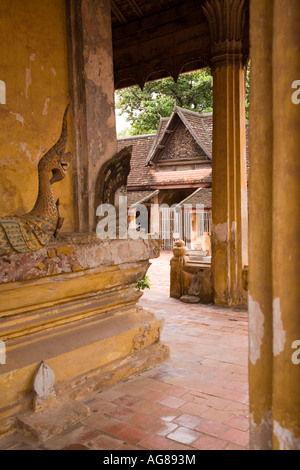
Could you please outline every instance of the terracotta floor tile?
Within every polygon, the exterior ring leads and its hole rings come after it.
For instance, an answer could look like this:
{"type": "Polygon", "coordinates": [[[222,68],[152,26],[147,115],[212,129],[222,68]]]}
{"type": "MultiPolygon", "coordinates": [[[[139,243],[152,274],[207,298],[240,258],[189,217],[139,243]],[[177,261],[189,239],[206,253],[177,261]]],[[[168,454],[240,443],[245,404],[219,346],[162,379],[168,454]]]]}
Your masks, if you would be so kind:
{"type": "Polygon", "coordinates": [[[108,418],[107,422],[102,424],[98,429],[101,429],[101,431],[112,436],[115,436],[128,427],[128,423],[111,418],[108,418]]]}
{"type": "Polygon", "coordinates": [[[183,413],[183,414],[179,416],[172,421],[173,422],[179,425],[190,429],[194,429],[203,421],[202,418],[189,414],[183,413]]]}
{"type": "Polygon", "coordinates": [[[170,450],[187,450],[185,451],[192,450],[196,450],[193,447],[178,443],[174,443],[169,449],[170,450]]]}
{"type": "Polygon", "coordinates": [[[134,410],[128,407],[117,407],[117,409],[114,409],[114,410],[107,413],[109,415],[120,420],[128,418],[134,414],[135,413],[134,410]]]}
{"type": "Polygon", "coordinates": [[[195,429],[198,431],[217,437],[224,433],[227,429],[228,431],[228,426],[216,422],[205,420],[203,420],[195,429]]]}
{"type": "Polygon", "coordinates": [[[175,430],[178,426],[176,423],[167,421],[161,420],[158,419],[151,424],[148,429],[149,433],[154,434],[156,434],[162,436],[166,436],[171,432],[175,430]]]}
{"type": "Polygon", "coordinates": [[[114,404],[115,403],[122,406],[131,406],[138,402],[139,400],[139,398],[131,396],[132,395],[122,395],[114,400],[114,404]]]}
{"type": "Polygon", "coordinates": [[[200,437],[200,433],[184,427],[179,427],[174,431],[169,434],[168,433],[168,438],[174,440],[183,444],[192,444],[196,439],[200,437]]]}
{"type": "Polygon", "coordinates": [[[130,424],[141,428],[142,429],[148,429],[152,423],[158,419],[157,417],[152,415],[148,415],[141,413],[138,412],[133,415],[133,416],[129,418],[128,423],[130,423],[130,424]]]}
{"type": "Polygon", "coordinates": [[[222,435],[222,438],[234,444],[236,444],[243,447],[247,446],[249,443],[249,433],[244,431],[239,431],[241,430],[231,428],[222,435]]]}
{"type": "Polygon", "coordinates": [[[116,449],[121,445],[124,443],[120,440],[109,436],[103,435],[100,436],[88,442],[87,444],[90,449],[97,450],[112,450],[116,449]]]}
{"type": "Polygon", "coordinates": [[[89,447],[86,446],[82,444],[71,444],[67,446],[59,450],[90,450],[89,447]]]}
{"type": "Polygon", "coordinates": [[[108,402],[102,399],[103,398],[96,397],[93,401],[89,401],[88,404],[89,407],[92,412],[99,412],[104,413],[112,411],[116,409],[117,409],[117,405],[113,403],[108,402]]]}
{"type": "Polygon", "coordinates": [[[175,410],[177,409],[167,407],[165,406],[160,406],[162,407],[153,412],[153,417],[154,416],[166,421],[171,421],[181,414],[180,410],[175,410]]]}
{"type": "Polygon", "coordinates": [[[247,447],[242,447],[234,444],[228,443],[230,444],[227,444],[224,450],[248,450],[247,447]]]}
{"type": "Polygon", "coordinates": [[[151,415],[160,410],[161,406],[163,406],[158,403],[152,402],[148,400],[145,400],[141,399],[140,401],[135,404],[131,407],[133,411],[151,415]]]}
{"type": "Polygon", "coordinates": [[[125,430],[121,431],[118,435],[118,438],[122,440],[127,443],[134,444],[136,444],[143,439],[145,439],[148,435],[149,437],[149,433],[137,427],[133,426],[128,426],[125,430]]]}
{"type": "Polygon", "coordinates": [[[154,402],[158,402],[168,397],[168,394],[165,392],[158,391],[154,390],[149,390],[140,396],[142,397],[140,398],[154,402]]]}
{"type": "Polygon", "coordinates": [[[162,399],[164,400],[159,401],[160,404],[168,407],[177,409],[186,403],[186,401],[180,398],[176,397],[169,396],[169,397],[162,399]]]}
{"type": "Polygon", "coordinates": [[[173,444],[173,442],[169,440],[162,436],[154,435],[153,435],[139,442],[139,446],[140,446],[146,449],[153,450],[168,450],[173,444]]]}
{"type": "Polygon", "coordinates": [[[220,450],[224,449],[227,443],[226,441],[219,439],[215,437],[207,436],[201,436],[199,439],[194,442],[193,441],[193,446],[195,449],[202,450],[220,450]]]}
{"type": "Polygon", "coordinates": [[[135,447],[129,444],[124,444],[117,448],[118,452],[120,450],[139,450],[139,448],[137,447],[135,447]]]}
{"type": "Polygon", "coordinates": [[[231,402],[230,400],[218,397],[210,397],[205,403],[205,405],[211,407],[215,409],[222,410],[227,406],[231,404],[231,402]]]}
{"type": "Polygon", "coordinates": [[[169,385],[163,382],[156,380],[151,379],[146,383],[145,388],[152,390],[159,391],[161,391],[165,390],[169,388],[169,385]]]}
{"type": "Polygon", "coordinates": [[[249,429],[249,419],[245,417],[237,416],[233,416],[223,423],[227,425],[227,426],[232,427],[238,429],[242,431],[248,431],[249,429]]]}
{"type": "Polygon", "coordinates": [[[203,411],[203,413],[201,415],[202,418],[215,422],[220,423],[222,424],[232,416],[232,414],[231,412],[227,412],[222,410],[218,410],[213,408],[209,408],[208,410],[203,411]]]}
{"type": "Polygon", "coordinates": [[[210,410],[210,408],[205,405],[201,404],[191,403],[187,403],[181,407],[180,410],[182,413],[194,415],[200,417],[205,413],[205,412],[210,410]]]}
{"type": "Polygon", "coordinates": [[[168,395],[176,397],[183,398],[183,395],[187,394],[190,390],[187,388],[175,386],[171,386],[167,388],[166,387],[165,391],[168,395]]]}

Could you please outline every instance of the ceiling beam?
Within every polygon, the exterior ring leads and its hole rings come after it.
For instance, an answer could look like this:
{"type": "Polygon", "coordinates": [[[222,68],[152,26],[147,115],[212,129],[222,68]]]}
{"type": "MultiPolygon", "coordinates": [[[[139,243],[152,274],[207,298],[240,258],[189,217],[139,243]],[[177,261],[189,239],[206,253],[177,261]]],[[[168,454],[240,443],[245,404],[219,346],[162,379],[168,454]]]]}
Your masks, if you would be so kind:
{"type": "Polygon", "coordinates": [[[137,4],[135,0],[127,0],[128,3],[136,14],[137,14],[137,16],[141,18],[145,16],[144,15],[141,9],[137,4]]]}
{"type": "Polygon", "coordinates": [[[111,0],[110,2],[111,6],[111,10],[117,19],[121,24],[125,24],[127,23],[127,19],[126,18],[115,3],[114,0],[111,0]]]}

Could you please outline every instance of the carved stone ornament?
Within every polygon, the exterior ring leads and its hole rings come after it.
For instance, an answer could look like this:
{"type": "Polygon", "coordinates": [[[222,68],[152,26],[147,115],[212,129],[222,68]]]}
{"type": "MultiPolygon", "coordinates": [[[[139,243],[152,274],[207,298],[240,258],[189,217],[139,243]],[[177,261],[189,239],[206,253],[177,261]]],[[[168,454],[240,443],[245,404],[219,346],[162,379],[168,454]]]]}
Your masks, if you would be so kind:
{"type": "Polygon", "coordinates": [[[109,161],[104,164],[99,173],[96,186],[97,190],[96,198],[96,207],[100,204],[108,203],[114,205],[115,203],[115,195],[121,188],[125,188],[127,183],[127,178],[130,171],[130,162],[132,149],[132,145],[124,148],[114,155],[109,161]]]}
{"type": "Polygon", "coordinates": [[[37,412],[49,406],[56,397],[56,394],[54,388],[55,379],[55,375],[53,371],[46,363],[42,362],[39,367],[34,377],[33,387],[36,394],[34,399],[33,408],[37,412]]]}
{"type": "Polygon", "coordinates": [[[242,39],[245,20],[245,10],[244,8],[245,0],[207,0],[202,8],[207,19],[209,25],[211,40],[211,46],[213,57],[213,63],[225,62],[230,59],[231,60],[242,61],[242,39]]]}
{"type": "Polygon", "coordinates": [[[19,216],[9,216],[0,218],[0,256],[6,255],[14,252],[21,253],[38,250],[48,243],[52,236],[56,236],[57,232],[61,228],[63,221],[59,214],[59,201],[55,201],[51,186],[55,182],[62,180],[65,176],[69,167],[71,157],[70,153],[65,153],[68,133],[67,128],[67,116],[69,104],[64,112],[61,136],[55,144],[40,160],[38,166],[39,188],[37,199],[33,208],[29,213],[19,216]]]}

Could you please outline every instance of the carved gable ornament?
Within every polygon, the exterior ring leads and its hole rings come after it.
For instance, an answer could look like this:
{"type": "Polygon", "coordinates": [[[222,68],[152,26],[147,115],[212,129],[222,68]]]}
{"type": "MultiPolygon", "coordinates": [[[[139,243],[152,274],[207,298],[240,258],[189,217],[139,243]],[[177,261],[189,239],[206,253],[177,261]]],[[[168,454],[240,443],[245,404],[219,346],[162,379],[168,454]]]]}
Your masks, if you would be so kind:
{"type": "Polygon", "coordinates": [[[162,119],[157,134],[156,138],[148,156],[146,164],[165,162],[194,160],[196,161],[211,160],[211,145],[210,138],[206,129],[204,121],[199,113],[182,109],[175,105],[172,114],[168,120],[162,119]],[[200,132],[206,136],[205,142],[200,136],[200,132]]]}

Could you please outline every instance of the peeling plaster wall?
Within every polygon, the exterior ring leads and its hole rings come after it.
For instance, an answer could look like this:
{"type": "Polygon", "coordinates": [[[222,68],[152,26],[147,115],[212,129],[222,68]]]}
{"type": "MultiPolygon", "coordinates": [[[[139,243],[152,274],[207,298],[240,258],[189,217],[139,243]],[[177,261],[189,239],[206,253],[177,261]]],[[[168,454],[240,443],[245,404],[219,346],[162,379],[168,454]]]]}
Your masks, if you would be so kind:
{"type": "Polygon", "coordinates": [[[73,103],[76,164],[76,173],[74,183],[75,192],[78,196],[76,203],[76,226],[79,232],[94,231],[96,224],[97,179],[101,168],[117,151],[117,143],[115,121],[114,86],[112,40],[110,8],[109,0],[79,0],[75,2],[67,0],[69,62],[70,66],[70,89],[74,98],[73,103]]]}
{"type": "MultiPolygon", "coordinates": [[[[0,78],[6,85],[6,104],[0,104],[1,129],[0,134],[0,216],[19,214],[31,210],[37,197],[38,185],[37,163],[45,151],[53,145],[60,135],[63,115],[66,106],[69,101],[68,89],[65,0],[1,0],[0,5],[0,36],[1,40],[0,57],[0,78]]],[[[73,196],[72,168],[64,180],[53,185],[53,192],[60,201],[60,211],[64,221],[63,230],[73,231],[73,196]]],[[[69,121],[69,141],[68,148],[71,152],[71,126],[69,121]]]]}

